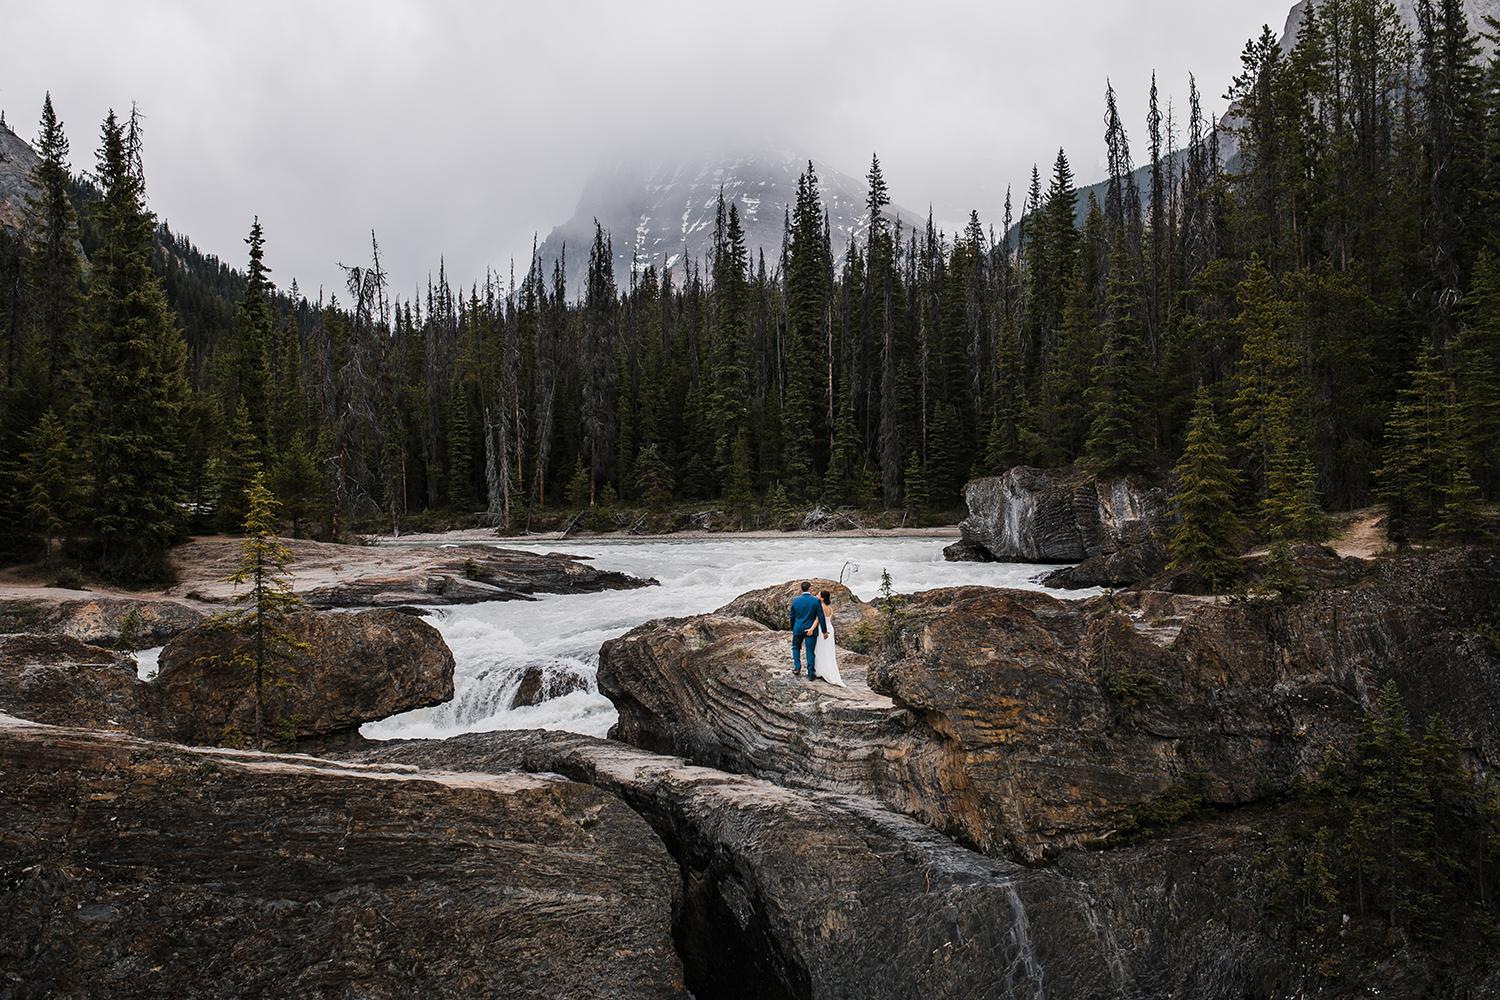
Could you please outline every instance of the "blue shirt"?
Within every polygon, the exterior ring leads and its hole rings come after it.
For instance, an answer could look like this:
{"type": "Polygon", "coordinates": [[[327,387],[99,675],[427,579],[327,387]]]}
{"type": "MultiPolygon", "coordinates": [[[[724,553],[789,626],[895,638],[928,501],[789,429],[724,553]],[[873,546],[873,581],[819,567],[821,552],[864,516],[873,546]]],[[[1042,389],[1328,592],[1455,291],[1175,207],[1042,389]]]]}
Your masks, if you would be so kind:
{"type": "Polygon", "coordinates": [[[789,612],[790,622],[794,634],[805,634],[815,621],[819,624],[819,633],[827,633],[827,626],[821,600],[809,592],[804,592],[792,601],[789,612]]]}

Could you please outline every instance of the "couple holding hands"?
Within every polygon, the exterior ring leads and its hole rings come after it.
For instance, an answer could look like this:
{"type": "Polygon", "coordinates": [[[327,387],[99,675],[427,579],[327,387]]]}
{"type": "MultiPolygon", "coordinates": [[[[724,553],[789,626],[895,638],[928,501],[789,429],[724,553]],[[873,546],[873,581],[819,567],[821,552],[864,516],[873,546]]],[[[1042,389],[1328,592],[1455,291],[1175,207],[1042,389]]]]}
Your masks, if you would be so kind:
{"type": "Polygon", "coordinates": [[[810,681],[822,679],[838,686],[846,686],[839,673],[833,632],[831,598],[829,591],[823,590],[817,598],[810,593],[810,582],[802,582],[801,587],[802,593],[791,602],[790,621],[793,634],[792,649],[795,676],[800,676],[802,667],[801,658],[804,645],[806,650],[807,676],[810,681]],[[826,650],[819,650],[819,632],[826,642],[826,650]]]}

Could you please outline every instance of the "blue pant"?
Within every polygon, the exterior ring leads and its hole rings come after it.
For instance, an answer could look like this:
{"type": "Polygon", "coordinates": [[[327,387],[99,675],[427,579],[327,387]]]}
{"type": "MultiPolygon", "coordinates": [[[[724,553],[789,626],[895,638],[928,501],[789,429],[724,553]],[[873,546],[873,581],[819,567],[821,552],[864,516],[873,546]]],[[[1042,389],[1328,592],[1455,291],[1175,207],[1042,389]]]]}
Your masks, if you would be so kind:
{"type": "Polygon", "coordinates": [[[792,649],[794,665],[794,674],[799,674],[802,668],[801,657],[804,641],[806,646],[807,672],[810,677],[815,675],[815,648],[819,634],[815,630],[812,634],[796,633],[793,638],[792,649]]]}

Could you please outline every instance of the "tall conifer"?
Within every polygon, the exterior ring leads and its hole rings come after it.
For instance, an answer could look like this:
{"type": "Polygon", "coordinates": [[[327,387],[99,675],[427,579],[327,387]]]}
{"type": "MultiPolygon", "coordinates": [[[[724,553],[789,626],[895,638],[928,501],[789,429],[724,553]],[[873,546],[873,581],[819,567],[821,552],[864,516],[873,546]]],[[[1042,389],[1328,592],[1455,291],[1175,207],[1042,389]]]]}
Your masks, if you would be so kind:
{"type": "Polygon", "coordinates": [[[119,582],[141,582],[161,577],[161,560],[181,522],[182,462],[179,421],[189,391],[184,374],[186,350],[149,261],[155,218],[145,207],[138,118],[133,112],[128,126],[120,123],[111,111],[104,124],[97,172],[105,193],[98,215],[104,242],[95,256],[89,304],[91,347],[86,379],[90,410],[88,447],[94,472],[94,533],[99,546],[101,571],[119,582]]]}

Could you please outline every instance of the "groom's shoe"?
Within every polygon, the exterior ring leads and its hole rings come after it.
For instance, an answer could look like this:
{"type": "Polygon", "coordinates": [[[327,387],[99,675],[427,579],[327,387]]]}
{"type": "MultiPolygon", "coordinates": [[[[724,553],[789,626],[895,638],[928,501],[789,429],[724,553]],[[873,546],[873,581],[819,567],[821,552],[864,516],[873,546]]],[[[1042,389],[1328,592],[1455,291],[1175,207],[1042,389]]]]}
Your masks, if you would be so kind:
{"type": "Polygon", "coordinates": [[[815,681],[820,680],[820,676],[813,673],[808,673],[808,681],[815,681]]]}

